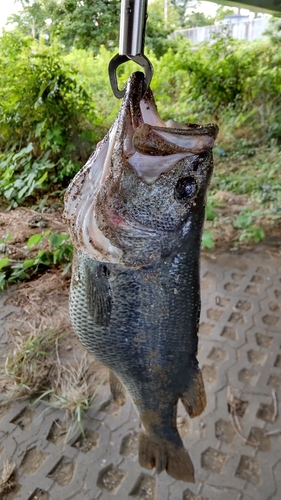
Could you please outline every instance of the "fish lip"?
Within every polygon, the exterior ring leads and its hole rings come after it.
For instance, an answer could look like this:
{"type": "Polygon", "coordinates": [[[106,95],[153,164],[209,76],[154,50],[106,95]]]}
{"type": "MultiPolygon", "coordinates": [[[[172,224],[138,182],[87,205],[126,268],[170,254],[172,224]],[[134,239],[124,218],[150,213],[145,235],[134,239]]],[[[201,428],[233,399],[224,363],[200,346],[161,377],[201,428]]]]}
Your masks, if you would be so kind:
{"type": "MultiPolygon", "coordinates": [[[[126,145],[125,138],[134,134],[134,133],[142,124],[147,124],[155,126],[166,127],[165,122],[158,116],[157,107],[152,92],[150,88],[146,89],[146,82],[144,73],[140,72],[135,72],[130,77],[127,83],[125,96],[123,99],[119,117],[119,126],[118,126],[120,137],[126,145]]],[[[130,157],[132,144],[130,148],[122,147],[126,157],[130,157]]]]}
{"type": "Polygon", "coordinates": [[[123,101],[122,108],[126,111],[125,116],[129,111],[131,125],[135,131],[140,125],[145,124],[151,125],[157,131],[170,132],[181,135],[208,135],[214,140],[216,139],[219,130],[217,124],[211,123],[204,125],[199,125],[192,123],[179,123],[172,120],[165,122],[160,118],[152,91],[151,91],[150,87],[146,88],[146,82],[144,73],[140,72],[134,72],[130,77],[126,86],[126,93],[123,101]],[[146,114],[150,115],[147,120],[146,114]]]}

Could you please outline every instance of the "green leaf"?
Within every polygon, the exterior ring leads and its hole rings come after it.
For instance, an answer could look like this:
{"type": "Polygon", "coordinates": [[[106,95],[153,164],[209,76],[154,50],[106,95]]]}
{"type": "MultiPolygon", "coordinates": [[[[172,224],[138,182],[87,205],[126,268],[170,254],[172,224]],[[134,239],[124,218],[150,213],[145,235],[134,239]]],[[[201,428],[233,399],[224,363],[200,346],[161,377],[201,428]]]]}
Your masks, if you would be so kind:
{"type": "Polygon", "coordinates": [[[255,228],[253,236],[255,244],[256,243],[257,243],[263,239],[264,239],[265,235],[265,233],[262,227],[259,226],[255,228]]]}
{"type": "Polygon", "coordinates": [[[7,257],[3,257],[5,258],[0,259],[0,270],[8,264],[9,260],[9,258],[7,257]]]}
{"type": "Polygon", "coordinates": [[[245,229],[251,225],[252,221],[252,214],[240,214],[234,222],[233,225],[234,228],[239,229],[245,229]]]}
{"type": "Polygon", "coordinates": [[[35,259],[28,259],[23,262],[23,267],[26,268],[30,267],[35,263],[35,259]]]}
{"type": "Polygon", "coordinates": [[[27,185],[25,185],[18,193],[17,195],[20,200],[23,196],[28,190],[29,189],[27,185]]]}
{"type": "Polygon", "coordinates": [[[37,182],[40,184],[41,184],[46,180],[48,176],[48,172],[45,172],[39,179],[37,182]]]}
{"type": "Polygon", "coordinates": [[[4,192],[4,196],[8,199],[10,199],[14,191],[14,187],[11,187],[11,188],[5,191],[4,192]]]}
{"type": "Polygon", "coordinates": [[[44,236],[40,234],[35,234],[31,236],[30,237],[26,245],[28,247],[30,247],[34,245],[38,245],[40,243],[44,236]]]}
{"type": "Polygon", "coordinates": [[[208,202],[206,208],[206,217],[205,215],[206,220],[213,221],[217,216],[217,214],[213,207],[211,203],[208,202]]]}
{"type": "Polygon", "coordinates": [[[60,234],[56,233],[52,233],[49,238],[50,242],[53,247],[57,248],[65,241],[69,239],[69,235],[67,234],[62,233],[60,234]]]}
{"type": "Polygon", "coordinates": [[[206,230],[203,232],[202,239],[202,248],[210,248],[208,249],[214,248],[215,244],[212,231],[206,230]]]}
{"type": "Polygon", "coordinates": [[[13,159],[15,160],[27,155],[33,150],[33,145],[34,144],[30,143],[24,148],[22,148],[19,152],[14,155],[13,159]]]}

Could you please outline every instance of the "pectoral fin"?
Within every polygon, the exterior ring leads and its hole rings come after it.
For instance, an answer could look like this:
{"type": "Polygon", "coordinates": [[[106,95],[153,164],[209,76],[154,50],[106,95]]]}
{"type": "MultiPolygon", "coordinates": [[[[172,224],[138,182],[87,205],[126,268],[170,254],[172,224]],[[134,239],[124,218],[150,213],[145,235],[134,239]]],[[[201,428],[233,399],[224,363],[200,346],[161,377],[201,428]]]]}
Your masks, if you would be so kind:
{"type": "Polygon", "coordinates": [[[86,285],[87,309],[92,319],[96,325],[103,326],[109,326],[110,321],[112,305],[111,288],[108,280],[109,272],[105,265],[99,265],[92,268],[88,265],[86,267],[86,285]]]}

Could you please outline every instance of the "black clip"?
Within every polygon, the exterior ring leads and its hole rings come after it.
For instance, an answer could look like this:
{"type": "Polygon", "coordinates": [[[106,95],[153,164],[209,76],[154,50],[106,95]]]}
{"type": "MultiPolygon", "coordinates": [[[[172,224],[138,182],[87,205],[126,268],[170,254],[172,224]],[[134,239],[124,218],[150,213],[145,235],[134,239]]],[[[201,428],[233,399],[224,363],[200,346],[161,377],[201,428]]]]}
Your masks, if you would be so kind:
{"type": "Polygon", "coordinates": [[[150,84],[153,74],[153,67],[151,63],[145,55],[141,54],[135,55],[136,56],[131,56],[116,54],[110,62],[108,67],[109,73],[109,77],[111,85],[114,95],[118,98],[123,98],[125,94],[126,87],[121,90],[118,88],[117,75],[117,68],[122,64],[130,60],[134,61],[141,66],[144,70],[145,75],[146,79],[146,87],[145,91],[147,90],[150,84]]]}

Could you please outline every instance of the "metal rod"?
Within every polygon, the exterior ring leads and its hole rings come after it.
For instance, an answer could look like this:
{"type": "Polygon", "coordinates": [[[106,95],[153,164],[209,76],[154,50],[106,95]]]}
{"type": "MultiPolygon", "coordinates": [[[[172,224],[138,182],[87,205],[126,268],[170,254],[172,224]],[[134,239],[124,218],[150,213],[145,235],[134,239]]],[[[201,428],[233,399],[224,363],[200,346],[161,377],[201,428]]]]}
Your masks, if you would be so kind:
{"type": "Polygon", "coordinates": [[[121,0],[120,32],[119,39],[119,55],[135,56],[143,53],[144,49],[145,27],[147,15],[146,16],[147,8],[147,0],[121,0]]]}

